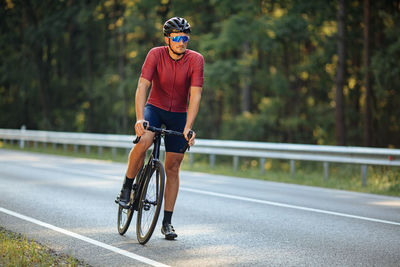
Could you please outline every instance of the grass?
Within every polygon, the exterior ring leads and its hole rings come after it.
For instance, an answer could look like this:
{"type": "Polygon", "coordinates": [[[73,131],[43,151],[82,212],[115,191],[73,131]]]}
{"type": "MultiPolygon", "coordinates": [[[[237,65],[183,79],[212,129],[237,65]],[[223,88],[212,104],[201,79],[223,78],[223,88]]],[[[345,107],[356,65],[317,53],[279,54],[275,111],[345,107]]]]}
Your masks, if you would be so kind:
{"type": "MultiPolygon", "coordinates": [[[[295,172],[294,178],[290,172],[290,165],[288,160],[266,160],[264,165],[265,173],[261,174],[261,168],[259,159],[255,158],[240,158],[238,170],[233,170],[232,157],[226,156],[217,156],[216,164],[214,168],[210,168],[208,155],[203,155],[195,154],[193,164],[188,163],[190,162],[187,154],[181,168],[186,170],[239,177],[242,177],[279,182],[314,186],[385,195],[396,196],[400,196],[400,167],[386,166],[368,166],[367,171],[367,182],[366,186],[362,186],[361,165],[351,164],[329,163],[329,180],[324,178],[323,162],[318,162],[296,161],[295,172]]],[[[97,148],[91,148],[89,152],[85,147],[59,146],[47,145],[45,148],[42,144],[35,147],[33,143],[29,143],[23,150],[42,153],[48,153],[67,156],[109,160],[120,162],[127,162],[128,151],[124,149],[118,149],[114,152],[108,148],[103,148],[100,154],[97,148]]],[[[18,144],[4,143],[0,142],[0,148],[14,149],[19,150],[18,144]]]]}
{"type": "Polygon", "coordinates": [[[25,237],[6,230],[0,227],[0,266],[71,266],[86,266],[82,263],[71,256],[61,254],[57,254],[52,250],[34,241],[30,241],[25,237]]]}
{"type": "Polygon", "coordinates": [[[400,167],[376,166],[367,166],[367,182],[366,187],[362,185],[361,165],[351,164],[329,163],[329,178],[325,181],[324,174],[323,162],[318,162],[296,161],[295,174],[293,178],[290,172],[290,163],[286,160],[267,160],[264,165],[265,171],[262,175],[259,159],[255,158],[241,158],[238,170],[233,170],[232,157],[217,157],[217,161],[214,168],[210,169],[207,156],[201,155],[196,155],[194,164],[190,165],[188,160],[184,161],[181,169],[202,172],[205,170],[209,173],[225,175],[237,177],[242,177],[279,182],[305,185],[369,193],[393,196],[400,196],[400,167]]]}

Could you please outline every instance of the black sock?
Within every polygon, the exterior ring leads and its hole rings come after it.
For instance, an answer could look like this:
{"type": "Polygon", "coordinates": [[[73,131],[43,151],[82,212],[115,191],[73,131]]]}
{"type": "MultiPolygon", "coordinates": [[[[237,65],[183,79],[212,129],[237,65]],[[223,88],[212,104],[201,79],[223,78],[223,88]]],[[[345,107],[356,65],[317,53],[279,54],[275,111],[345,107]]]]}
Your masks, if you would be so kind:
{"type": "Polygon", "coordinates": [[[163,225],[167,224],[171,224],[171,220],[173,212],[174,211],[168,211],[164,210],[164,214],[163,225]]]}
{"type": "Polygon", "coordinates": [[[132,188],[132,183],[133,185],[134,178],[128,178],[126,175],[123,187],[126,188],[132,188]]]}

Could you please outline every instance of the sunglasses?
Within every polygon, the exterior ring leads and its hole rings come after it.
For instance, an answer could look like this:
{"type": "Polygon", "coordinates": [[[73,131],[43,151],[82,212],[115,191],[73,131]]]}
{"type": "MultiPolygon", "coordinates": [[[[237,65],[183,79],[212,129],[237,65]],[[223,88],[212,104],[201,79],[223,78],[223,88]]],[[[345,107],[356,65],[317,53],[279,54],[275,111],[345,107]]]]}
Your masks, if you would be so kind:
{"type": "Polygon", "coordinates": [[[174,42],[180,43],[178,42],[182,41],[185,43],[188,42],[190,38],[188,37],[190,36],[176,36],[174,37],[167,37],[170,39],[174,42]]]}

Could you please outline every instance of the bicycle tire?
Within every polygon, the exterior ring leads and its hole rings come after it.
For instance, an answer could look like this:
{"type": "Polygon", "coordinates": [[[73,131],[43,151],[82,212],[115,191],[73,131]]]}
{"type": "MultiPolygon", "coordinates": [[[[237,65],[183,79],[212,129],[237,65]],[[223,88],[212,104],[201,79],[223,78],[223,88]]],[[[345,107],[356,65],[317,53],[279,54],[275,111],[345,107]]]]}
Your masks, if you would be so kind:
{"type": "Polygon", "coordinates": [[[162,204],[164,192],[165,180],[165,174],[164,169],[162,165],[159,161],[154,161],[154,164],[150,172],[146,175],[146,178],[139,201],[137,219],[136,230],[137,238],[140,244],[146,244],[149,240],[153,233],[158,220],[159,215],[162,204]]]}
{"type": "MultiPolygon", "coordinates": [[[[134,189],[132,189],[130,199],[130,208],[126,209],[122,208],[119,204],[118,212],[117,225],[118,231],[120,235],[124,235],[128,229],[130,225],[133,216],[134,210],[134,189]],[[124,217],[126,217],[125,221],[124,217]]],[[[137,176],[135,177],[141,177],[141,176],[144,166],[142,166],[138,172],[137,176]]]]}
{"type": "Polygon", "coordinates": [[[119,205],[118,212],[118,216],[117,223],[118,231],[120,235],[124,235],[128,229],[131,222],[132,218],[134,212],[132,208],[125,209],[119,205]]]}

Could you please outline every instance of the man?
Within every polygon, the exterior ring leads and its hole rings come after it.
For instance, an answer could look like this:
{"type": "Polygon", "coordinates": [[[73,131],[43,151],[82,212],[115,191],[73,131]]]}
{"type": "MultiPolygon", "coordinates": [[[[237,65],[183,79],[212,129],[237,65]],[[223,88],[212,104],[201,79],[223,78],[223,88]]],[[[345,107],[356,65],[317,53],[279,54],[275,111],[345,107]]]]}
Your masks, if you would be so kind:
{"type": "Polygon", "coordinates": [[[154,127],[160,127],[163,123],[168,129],[183,132],[186,139],[174,136],[165,136],[166,157],[165,161],[166,181],[163,226],[161,231],[165,236],[165,238],[171,240],[177,237],[171,222],[173,212],[179,188],[179,169],[184,156],[182,149],[188,143],[194,145],[195,132],[189,141],[187,135],[192,128],[199,107],[204,77],[204,60],[201,54],[187,48],[190,30],[190,25],[184,18],[174,17],[165,22],[163,27],[164,39],[166,46],[156,47],[150,50],[143,65],[135,97],[136,105],[136,120],[135,129],[137,136],[141,136],[140,142],[130,151],[128,166],[124,183],[120,196],[120,205],[126,209],[128,205],[133,181],[144,161],[147,149],[153,144],[154,133],[144,130],[143,121],[154,127]],[[147,90],[152,85],[149,96],[146,103],[147,90]]]}

